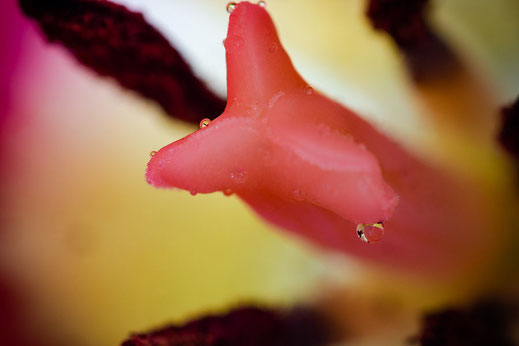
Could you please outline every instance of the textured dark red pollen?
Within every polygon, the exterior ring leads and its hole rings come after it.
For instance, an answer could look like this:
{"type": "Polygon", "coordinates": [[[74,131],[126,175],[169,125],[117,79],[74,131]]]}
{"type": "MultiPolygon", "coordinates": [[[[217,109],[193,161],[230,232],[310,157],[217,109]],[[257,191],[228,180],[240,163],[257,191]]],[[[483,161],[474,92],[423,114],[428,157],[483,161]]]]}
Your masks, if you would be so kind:
{"type": "Polygon", "coordinates": [[[49,41],[62,43],[82,63],[101,75],[115,78],[121,85],[157,102],[170,115],[183,120],[195,123],[206,117],[213,118],[220,114],[225,107],[225,102],[209,90],[204,83],[197,78],[189,66],[175,49],[158,31],[145,21],[142,14],[129,11],[124,7],[105,0],[19,0],[20,4],[25,13],[36,20],[49,41]]]}
{"type": "Polygon", "coordinates": [[[458,60],[446,43],[431,29],[427,21],[427,14],[430,0],[369,0],[366,14],[375,29],[387,33],[404,55],[411,74],[416,82],[426,82],[442,76],[458,67],[458,60]]]}
{"type": "Polygon", "coordinates": [[[266,346],[286,346],[290,345],[307,346],[314,346],[325,345],[328,340],[328,336],[323,326],[323,322],[315,313],[304,310],[295,310],[290,313],[286,313],[256,308],[248,307],[234,310],[225,315],[204,317],[181,326],[171,326],[151,333],[135,335],[121,345],[124,346],[266,346]]]}
{"type": "Polygon", "coordinates": [[[0,345],[20,344],[20,334],[17,326],[19,323],[20,317],[17,311],[18,303],[11,287],[7,286],[7,281],[4,276],[0,276],[0,345]]]}
{"type": "Polygon", "coordinates": [[[387,32],[395,41],[401,47],[410,47],[427,38],[430,33],[425,17],[426,12],[429,0],[371,0],[368,5],[367,14],[375,29],[387,32]]]}
{"type": "Polygon", "coordinates": [[[512,155],[513,155],[515,160],[519,163],[519,96],[514,103],[507,107],[503,108],[502,113],[502,123],[501,130],[499,134],[499,140],[503,147],[512,155]]]}
{"type": "Polygon", "coordinates": [[[514,312],[512,308],[502,302],[490,301],[482,301],[470,307],[464,308],[453,308],[440,311],[426,315],[422,322],[423,327],[421,336],[415,339],[422,346],[512,346],[515,345],[510,336],[511,332],[510,327],[511,323],[514,318],[514,312]]]}

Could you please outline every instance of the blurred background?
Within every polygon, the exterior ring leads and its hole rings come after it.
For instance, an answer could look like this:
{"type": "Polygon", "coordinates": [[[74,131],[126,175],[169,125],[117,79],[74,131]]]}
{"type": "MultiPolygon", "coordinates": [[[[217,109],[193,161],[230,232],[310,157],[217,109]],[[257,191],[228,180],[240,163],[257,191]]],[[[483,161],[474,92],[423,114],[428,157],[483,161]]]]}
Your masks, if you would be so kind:
{"type": "MultiPolygon", "coordinates": [[[[244,302],[257,302],[271,306],[285,306],[313,298],[332,285],[357,287],[370,279],[370,269],[357,260],[319,250],[304,241],[264,223],[236,197],[219,194],[191,196],[187,191],[154,189],[146,184],[143,173],[151,152],[196,130],[194,126],[166,117],[157,105],[121,88],[113,79],[99,77],[77,62],[62,46],[47,44],[35,23],[23,17],[15,0],[2,0],[0,7],[0,92],[0,178],[0,333],[36,336],[40,345],[115,346],[129,334],[212,311],[220,311],[244,302]]],[[[324,3],[312,0],[267,0],[267,8],[298,71],[318,89],[354,109],[414,150],[427,154],[429,139],[439,135],[429,128],[430,118],[419,105],[399,54],[388,38],[372,30],[364,16],[365,0],[331,0],[324,3]]],[[[431,14],[434,26],[470,64],[480,71],[499,104],[509,104],[519,94],[519,3],[515,0],[436,0],[431,14]]],[[[197,73],[218,95],[225,96],[225,52],[222,42],[226,34],[228,19],[225,1],[116,0],[140,13],[170,40],[197,73]]]]}

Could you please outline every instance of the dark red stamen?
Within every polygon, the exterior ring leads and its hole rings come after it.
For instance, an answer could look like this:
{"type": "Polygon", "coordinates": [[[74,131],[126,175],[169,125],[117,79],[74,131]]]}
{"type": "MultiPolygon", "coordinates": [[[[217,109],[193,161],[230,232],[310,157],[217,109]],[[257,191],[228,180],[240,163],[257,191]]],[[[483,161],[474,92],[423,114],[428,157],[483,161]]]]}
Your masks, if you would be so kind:
{"type": "Polygon", "coordinates": [[[425,82],[446,74],[458,66],[458,60],[446,43],[440,37],[435,34],[428,24],[426,16],[430,0],[370,0],[367,10],[367,16],[376,30],[387,32],[403,54],[413,77],[417,82],[425,82]]]}
{"type": "Polygon", "coordinates": [[[502,113],[502,123],[501,130],[499,134],[499,140],[502,145],[510,154],[514,156],[515,160],[519,163],[519,96],[514,103],[507,107],[503,108],[502,113]]]}
{"type": "Polygon", "coordinates": [[[225,106],[225,102],[209,90],[194,74],[189,66],[175,49],[158,31],[145,21],[142,14],[129,11],[124,7],[105,0],[19,0],[20,4],[25,13],[36,20],[49,41],[62,43],[79,61],[101,75],[113,77],[123,86],[159,103],[168,114],[181,119],[198,124],[201,119],[207,117],[212,118],[220,114],[225,106]]]}
{"type": "Polygon", "coordinates": [[[261,346],[267,345],[274,346],[296,345],[301,346],[312,346],[325,345],[328,340],[328,334],[325,330],[323,322],[315,313],[307,310],[296,310],[287,314],[276,311],[249,307],[234,310],[227,314],[218,316],[208,316],[188,323],[182,326],[171,326],[151,333],[135,335],[121,345],[124,346],[150,346],[154,345],[169,346],[261,346]]]}
{"type": "Polygon", "coordinates": [[[467,308],[453,308],[429,314],[424,317],[422,324],[423,325],[421,335],[414,340],[423,346],[485,346],[489,345],[498,346],[510,346],[514,345],[510,337],[510,322],[513,318],[513,309],[501,302],[489,301],[483,301],[467,308]]]}

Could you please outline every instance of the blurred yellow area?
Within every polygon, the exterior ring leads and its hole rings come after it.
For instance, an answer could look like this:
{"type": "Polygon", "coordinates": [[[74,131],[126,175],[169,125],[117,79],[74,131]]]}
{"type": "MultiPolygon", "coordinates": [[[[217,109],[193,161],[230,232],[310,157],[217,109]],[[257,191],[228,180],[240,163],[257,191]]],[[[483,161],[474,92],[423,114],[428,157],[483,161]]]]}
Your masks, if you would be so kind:
{"type": "Polygon", "coordinates": [[[59,328],[61,334],[89,345],[116,345],[131,331],[139,331],[213,310],[219,310],[242,303],[288,304],[301,298],[324,269],[322,260],[297,240],[269,228],[235,197],[221,194],[191,196],[187,191],[159,190],[146,185],[144,171],[150,152],[195,130],[190,126],[169,119],[155,106],[119,88],[111,81],[99,78],[79,66],[59,48],[49,48],[34,42],[40,61],[27,67],[19,81],[25,87],[18,95],[17,120],[11,125],[10,146],[11,169],[4,192],[11,200],[7,210],[9,230],[2,244],[1,257],[3,266],[23,283],[31,314],[40,328],[49,330],[59,328]]]}

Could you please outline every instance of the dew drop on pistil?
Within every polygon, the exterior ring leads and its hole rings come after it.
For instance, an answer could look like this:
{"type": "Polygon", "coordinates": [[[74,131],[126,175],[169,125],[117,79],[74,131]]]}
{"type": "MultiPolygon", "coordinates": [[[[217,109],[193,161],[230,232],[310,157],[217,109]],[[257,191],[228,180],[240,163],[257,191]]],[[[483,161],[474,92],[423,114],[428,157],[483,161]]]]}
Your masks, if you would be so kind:
{"type": "Polygon", "coordinates": [[[246,182],[245,181],[247,177],[247,171],[245,170],[237,170],[231,173],[231,179],[232,179],[234,183],[240,184],[244,182],[246,182]]]}
{"type": "Polygon", "coordinates": [[[363,241],[367,243],[373,243],[377,242],[381,240],[384,234],[384,226],[382,222],[379,222],[371,224],[358,224],[356,228],[357,236],[363,241]]]}
{"type": "Polygon", "coordinates": [[[202,119],[199,125],[201,129],[206,127],[210,124],[211,120],[207,118],[202,119]]]}
{"type": "Polygon", "coordinates": [[[229,2],[226,7],[226,9],[229,14],[233,12],[236,6],[236,3],[234,2],[229,2]]]}
{"type": "Polygon", "coordinates": [[[295,189],[292,193],[293,197],[296,201],[304,201],[305,199],[305,193],[301,190],[299,189],[295,189]]]}
{"type": "Polygon", "coordinates": [[[304,90],[305,94],[309,95],[313,95],[314,93],[314,89],[310,86],[306,86],[304,90]]]}

